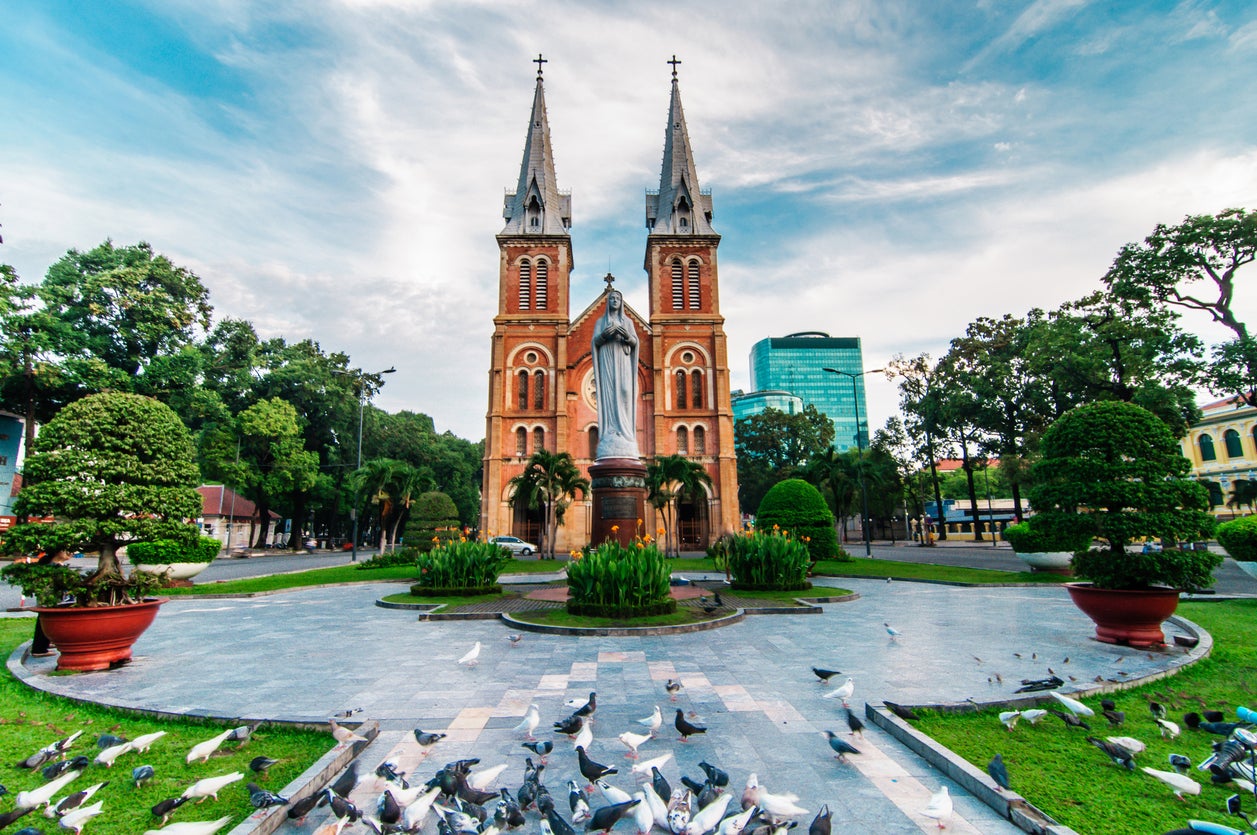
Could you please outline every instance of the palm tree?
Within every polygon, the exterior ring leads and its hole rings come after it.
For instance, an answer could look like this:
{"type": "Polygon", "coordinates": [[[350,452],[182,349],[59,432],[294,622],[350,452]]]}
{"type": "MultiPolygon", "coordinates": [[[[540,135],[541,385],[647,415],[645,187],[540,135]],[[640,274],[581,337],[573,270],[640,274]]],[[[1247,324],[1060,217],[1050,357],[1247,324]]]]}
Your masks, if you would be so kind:
{"type": "Polygon", "coordinates": [[[830,501],[835,518],[841,525],[841,538],[845,543],[847,536],[847,519],[852,513],[859,499],[859,469],[858,452],[853,448],[840,453],[830,448],[810,459],[803,473],[804,478],[818,488],[830,501]]]}
{"type": "Polygon", "coordinates": [[[378,505],[378,520],[380,535],[380,554],[384,553],[387,537],[386,520],[392,509],[393,499],[390,489],[400,469],[409,465],[396,459],[386,458],[375,458],[367,461],[351,475],[351,485],[354,489],[355,503],[359,505],[364,497],[371,499],[378,505]]]}
{"type": "Polygon", "coordinates": [[[679,539],[674,529],[678,503],[687,497],[692,499],[707,495],[704,488],[712,486],[712,479],[704,467],[697,462],[680,455],[657,456],[647,467],[646,480],[648,500],[654,508],[663,513],[665,536],[664,544],[665,554],[679,555],[679,539]]]}
{"type": "Polygon", "coordinates": [[[435,482],[428,467],[419,468],[406,462],[399,462],[388,485],[388,491],[393,498],[394,512],[390,540],[396,546],[398,532],[408,517],[411,506],[418,495],[428,490],[435,489],[435,482]]]}
{"type": "Polygon", "coordinates": [[[527,508],[541,508],[543,512],[542,541],[539,545],[543,554],[553,558],[558,525],[562,524],[565,511],[577,494],[587,494],[589,490],[589,481],[581,475],[570,454],[565,452],[555,453],[543,449],[534,452],[521,474],[511,479],[509,483],[512,488],[511,505],[516,506],[522,501],[527,508]]]}

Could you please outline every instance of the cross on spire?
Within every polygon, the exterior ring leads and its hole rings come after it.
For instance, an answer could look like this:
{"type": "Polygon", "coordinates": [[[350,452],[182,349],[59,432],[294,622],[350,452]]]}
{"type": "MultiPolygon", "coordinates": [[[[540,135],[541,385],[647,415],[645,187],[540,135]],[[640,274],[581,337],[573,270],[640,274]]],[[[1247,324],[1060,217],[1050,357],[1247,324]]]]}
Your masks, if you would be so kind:
{"type": "Polygon", "coordinates": [[[677,79],[677,66],[683,62],[678,59],[674,53],[671,59],[665,63],[672,65],[672,75],[673,79],[677,79]]]}
{"type": "Polygon", "coordinates": [[[537,58],[531,60],[538,65],[537,78],[541,80],[543,73],[543,64],[548,63],[548,59],[544,59],[541,53],[539,53],[537,58]]]}
{"type": "Polygon", "coordinates": [[[613,287],[614,277],[609,271],[603,279],[606,282],[607,286],[606,292],[610,292],[614,289],[613,287]]]}

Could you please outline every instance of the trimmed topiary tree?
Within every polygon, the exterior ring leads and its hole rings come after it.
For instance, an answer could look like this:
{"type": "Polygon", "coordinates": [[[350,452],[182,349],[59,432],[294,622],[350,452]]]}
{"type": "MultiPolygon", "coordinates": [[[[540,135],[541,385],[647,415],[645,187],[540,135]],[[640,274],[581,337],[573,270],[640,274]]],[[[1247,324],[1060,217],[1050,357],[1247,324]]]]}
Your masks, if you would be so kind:
{"type": "Polygon", "coordinates": [[[422,553],[427,553],[439,544],[445,544],[459,539],[461,534],[457,507],[449,496],[439,491],[431,491],[422,494],[416,499],[412,508],[410,520],[406,526],[403,539],[407,548],[413,548],[422,553]]]}
{"type": "Polygon", "coordinates": [[[825,559],[851,559],[837,544],[834,516],[817,488],[803,479],[787,479],[773,486],[761,501],[756,517],[756,529],[766,532],[774,528],[788,533],[805,544],[813,561],[825,559]]]}
{"type": "Polygon", "coordinates": [[[1218,541],[1230,556],[1237,561],[1257,561],[1257,516],[1249,516],[1222,523],[1216,528],[1216,537],[1218,541]]]}

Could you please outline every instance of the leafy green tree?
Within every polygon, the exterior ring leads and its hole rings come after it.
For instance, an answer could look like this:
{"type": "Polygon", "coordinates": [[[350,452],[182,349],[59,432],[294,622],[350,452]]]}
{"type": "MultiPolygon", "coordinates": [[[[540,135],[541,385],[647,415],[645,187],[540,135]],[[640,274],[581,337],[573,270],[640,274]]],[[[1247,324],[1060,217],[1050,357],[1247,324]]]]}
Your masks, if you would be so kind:
{"type": "Polygon", "coordinates": [[[194,488],[199,482],[191,434],[170,408],[150,398],[124,393],[102,393],[79,400],[65,408],[42,428],[25,466],[32,480],[17,497],[18,512],[31,516],[56,518],[52,523],[32,523],[14,526],[6,536],[5,547],[12,552],[61,549],[99,550],[100,558],[95,578],[122,577],[117,557],[117,548],[131,540],[151,541],[163,539],[195,546],[200,534],[198,526],[188,521],[200,515],[201,500],[194,488]]]}
{"type": "Polygon", "coordinates": [[[860,505],[859,483],[860,461],[858,451],[851,447],[840,453],[831,447],[812,458],[803,470],[802,477],[816,488],[825,500],[841,528],[842,541],[847,541],[847,520],[856,513],[860,505]]]}
{"type": "Polygon", "coordinates": [[[565,511],[577,494],[586,495],[589,490],[589,481],[581,475],[570,454],[566,452],[557,453],[542,449],[533,453],[523,472],[510,480],[512,506],[517,506],[522,502],[525,507],[542,509],[543,517],[541,551],[552,559],[555,555],[555,542],[558,527],[562,524],[565,511]]]}
{"type": "MultiPolygon", "coordinates": [[[[909,435],[918,438],[917,459],[929,472],[933,498],[938,508],[943,508],[937,469],[937,461],[951,452],[951,444],[944,431],[942,389],[940,385],[937,364],[933,362],[928,354],[923,353],[914,357],[896,355],[887,366],[889,376],[899,379],[901,405],[909,435]]],[[[938,539],[946,540],[946,526],[939,524],[938,539]]]]}
{"type": "Polygon", "coordinates": [[[648,493],[647,498],[651,505],[662,512],[665,532],[664,555],[679,555],[679,537],[676,530],[677,510],[679,503],[684,499],[695,501],[706,498],[707,494],[704,488],[711,487],[712,481],[706,469],[700,463],[676,454],[657,457],[647,465],[645,480],[648,493]]]}
{"type": "Polygon", "coordinates": [[[241,490],[256,505],[261,518],[254,547],[264,547],[269,538],[269,518],[272,507],[284,497],[295,491],[310,490],[316,483],[319,470],[318,456],[305,448],[296,411],[290,403],[278,398],[260,400],[240,414],[235,423],[235,434],[238,439],[238,460],[220,462],[220,474],[226,483],[241,490]]]}
{"type": "Polygon", "coordinates": [[[735,426],[735,450],[738,464],[739,502],[743,513],[753,513],[770,487],[785,479],[800,476],[810,459],[833,445],[834,437],[833,423],[813,406],[808,404],[801,413],[792,415],[772,408],[738,421],[735,426]]]}

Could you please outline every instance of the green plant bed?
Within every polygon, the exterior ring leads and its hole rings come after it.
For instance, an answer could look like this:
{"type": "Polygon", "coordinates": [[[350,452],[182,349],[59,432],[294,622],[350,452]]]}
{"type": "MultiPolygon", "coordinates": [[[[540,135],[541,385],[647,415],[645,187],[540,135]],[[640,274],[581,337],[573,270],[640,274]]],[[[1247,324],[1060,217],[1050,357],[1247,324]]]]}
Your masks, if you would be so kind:
{"type": "Polygon", "coordinates": [[[708,622],[726,616],[727,612],[714,616],[708,615],[700,610],[681,606],[673,613],[626,619],[620,618],[594,617],[571,614],[563,608],[512,613],[512,618],[529,623],[559,627],[590,628],[623,628],[657,626],[674,626],[708,622]]]}
{"type": "Polygon", "coordinates": [[[521,574],[544,573],[554,573],[562,570],[570,561],[565,557],[560,557],[553,560],[545,559],[511,559],[503,564],[500,574],[521,574]]]}
{"type": "Polygon", "coordinates": [[[785,592],[800,592],[812,589],[812,584],[806,580],[801,583],[781,584],[757,584],[733,580],[730,587],[733,591],[738,592],[778,591],[785,592]]]}
{"type": "Polygon", "coordinates": [[[571,614],[584,617],[603,618],[617,620],[629,620],[671,614],[677,612],[677,605],[675,600],[671,599],[657,603],[637,606],[629,606],[610,604],[588,603],[581,604],[569,600],[566,604],[566,610],[571,614]]]}
{"type": "MultiPolygon", "coordinates": [[[[94,757],[99,751],[94,744],[98,735],[106,732],[131,738],[150,732],[167,731],[145,754],[129,753],[119,758],[112,770],[93,763],[71,786],[71,790],[106,780],[112,781],[94,797],[104,801],[102,814],[92,819],[86,831],[100,835],[133,835],[157,827],[149,809],[159,801],[180,795],[187,786],[201,778],[236,771],[245,773],[245,780],[227,786],[218,799],[175,811],[170,822],[213,819],[229,815],[233,819],[223,833],[253,813],[244,784],[255,777],[248,767],[249,761],[260,754],[279,760],[265,780],[256,781],[275,791],[295,779],[335,744],[329,733],[276,725],[259,727],[243,749],[227,742],[207,763],[186,764],[185,757],[190,747],[221,732],[226,726],[204,721],[157,718],[133,712],[73,701],[29,688],[5,670],[0,676],[0,696],[5,720],[0,738],[0,780],[11,793],[0,800],[0,813],[13,809],[12,795],[46,783],[39,771],[16,768],[15,764],[51,742],[81,730],[82,734],[67,754],[94,757]],[[140,764],[153,764],[156,777],[137,789],[130,779],[130,770],[140,764]]],[[[32,637],[33,619],[27,618],[0,618],[0,651],[6,658],[16,646],[32,637]]],[[[48,832],[59,831],[37,810],[11,826],[11,832],[31,825],[48,832]]]]}
{"type": "Polygon", "coordinates": [[[354,564],[235,580],[202,583],[190,588],[171,588],[162,590],[162,595],[238,595],[262,593],[305,587],[369,582],[412,581],[416,578],[417,570],[415,566],[393,566],[365,572],[358,571],[354,564]]]}
{"type": "Polygon", "coordinates": [[[987,584],[1001,585],[1026,583],[1041,584],[1059,584],[1070,579],[1065,576],[1038,572],[1019,572],[903,562],[879,559],[857,558],[850,561],[827,560],[818,562],[812,571],[815,576],[841,576],[926,580],[980,585],[987,584]]]}
{"type": "Polygon", "coordinates": [[[480,596],[492,596],[501,595],[502,587],[496,584],[489,586],[455,588],[425,587],[417,584],[411,586],[411,595],[421,598],[446,597],[461,598],[480,596]]]}
{"type": "MultiPolygon", "coordinates": [[[[1050,716],[1034,727],[1022,721],[1011,734],[999,723],[995,709],[977,713],[942,715],[924,710],[922,720],[910,723],[983,770],[995,752],[1001,753],[1011,776],[1013,789],[1062,823],[1088,835],[1147,835],[1185,826],[1189,817],[1223,822],[1224,799],[1235,791],[1234,786],[1216,786],[1194,769],[1189,774],[1203,785],[1201,795],[1178,801],[1166,786],[1141,772],[1132,773],[1111,764],[1107,756],[1085,742],[1086,731],[1069,729],[1059,720],[1050,716]]],[[[1169,753],[1184,753],[1197,763],[1207,755],[1210,742],[1221,738],[1188,729],[1181,718],[1186,711],[1221,710],[1234,722],[1236,705],[1252,706],[1257,699],[1247,683],[1257,671],[1257,600],[1180,603],[1178,613],[1208,630],[1214,638],[1213,654],[1172,677],[1108,695],[1128,718],[1122,727],[1111,730],[1100,716],[1099,696],[1081,700],[1097,712],[1091,736],[1127,735],[1147,743],[1147,751],[1136,756],[1136,764],[1166,770],[1169,753]],[[1184,731],[1177,740],[1161,739],[1148,710],[1149,701],[1161,702],[1184,731]]]]}

